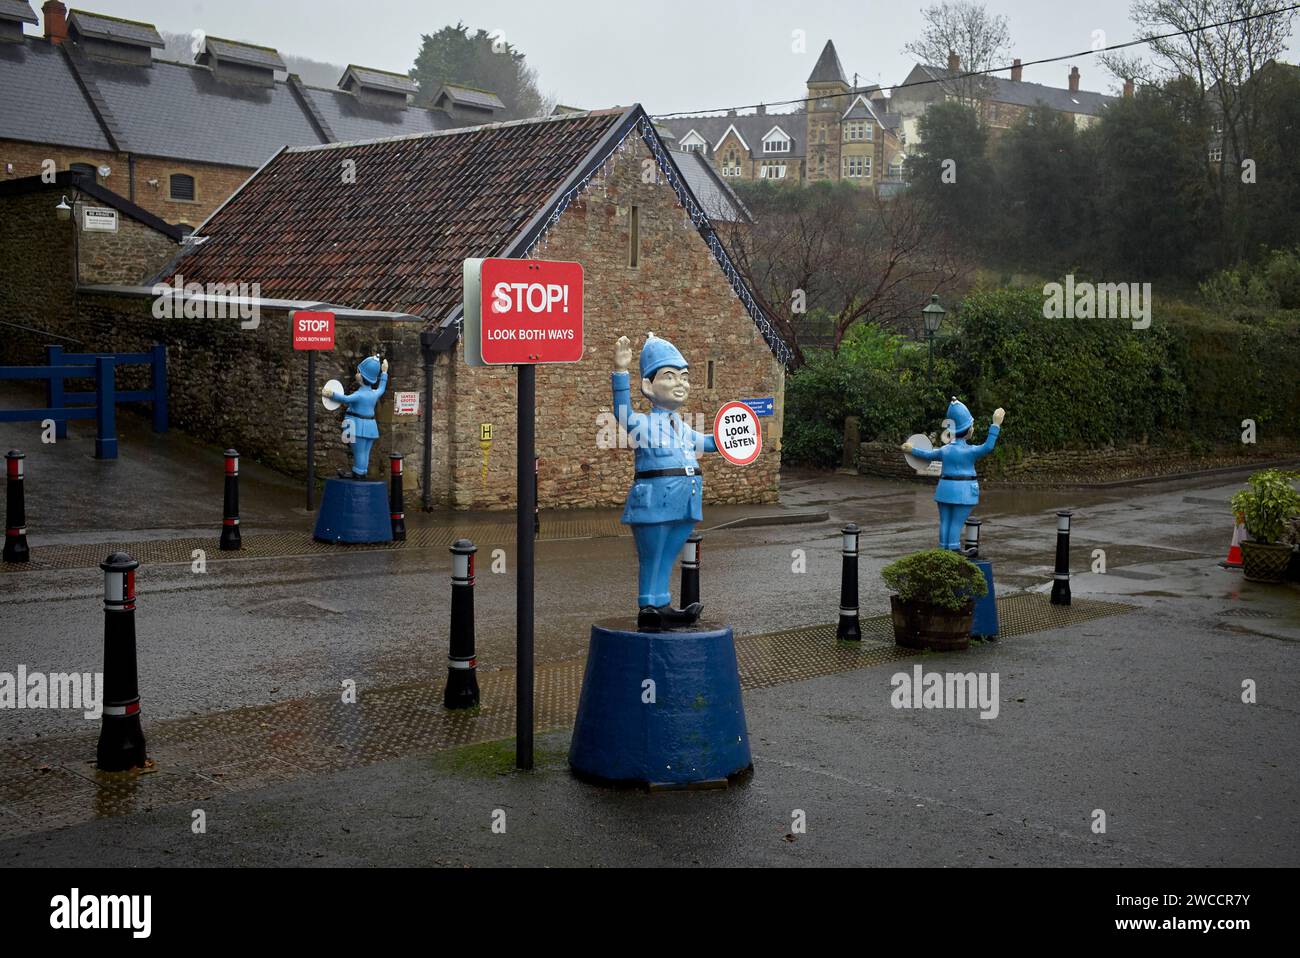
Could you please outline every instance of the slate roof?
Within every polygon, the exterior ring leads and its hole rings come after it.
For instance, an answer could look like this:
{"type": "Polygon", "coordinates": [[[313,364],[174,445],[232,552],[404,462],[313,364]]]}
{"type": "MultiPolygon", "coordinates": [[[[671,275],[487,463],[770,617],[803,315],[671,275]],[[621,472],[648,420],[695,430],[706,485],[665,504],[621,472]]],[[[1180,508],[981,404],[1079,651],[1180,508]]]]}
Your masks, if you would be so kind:
{"type": "Polygon", "coordinates": [[[434,322],[442,320],[461,302],[464,258],[500,254],[602,140],[619,124],[621,113],[579,114],[317,148],[288,148],[278,155],[196,231],[206,239],[174,266],[189,282],[259,281],[264,298],[328,302],[347,307],[415,314],[434,322]],[[341,157],[356,161],[356,183],[344,184],[338,171],[341,157]]]}
{"type": "Polygon", "coordinates": [[[474,107],[499,110],[504,108],[504,104],[496,94],[490,92],[452,84],[444,84],[435,96],[435,101],[445,93],[455,104],[463,104],[474,107]]]}
{"type": "Polygon", "coordinates": [[[0,19],[37,24],[39,21],[29,4],[24,0],[0,0],[0,19]]]}
{"type": "MultiPolygon", "coordinates": [[[[53,45],[42,37],[28,36],[20,43],[0,44],[0,138],[104,151],[129,151],[144,155],[256,168],[286,145],[309,146],[340,140],[370,139],[448,129],[455,123],[446,112],[408,105],[405,110],[368,103],[349,92],[302,87],[302,101],[290,81],[280,79],[268,86],[222,81],[207,66],[155,59],[147,66],[97,60],[80,52],[75,44],[53,45]],[[321,130],[311,115],[314,108],[329,130],[321,130]]],[[[259,48],[210,37],[208,43],[228,45],[218,58],[233,53],[271,67],[270,57],[259,48]]]]}
{"type": "Polygon", "coordinates": [[[104,151],[113,149],[79,84],[67,59],[58,47],[42,41],[0,44],[0,138],[5,138],[104,151]]]}
{"type": "Polygon", "coordinates": [[[700,205],[711,220],[732,223],[748,223],[752,219],[746,207],[703,155],[697,152],[672,150],[672,157],[700,205]]]}
{"type": "Polygon", "coordinates": [[[68,12],[68,27],[89,38],[118,42],[161,49],[166,45],[152,24],[107,16],[80,10],[73,9],[68,12]]]}
{"type": "Polygon", "coordinates": [[[413,94],[418,91],[418,84],[409,76],[349,64],[338,84],[342,88],[347,88],[349,75],[362,85],[398,93],[413,94]]]}
{"type": "MultiPolygon", "coordinates": [[[[1119,98],[1095,92],[1081,90],[1076,92],[1061,88],[989,75],[984,78],[991,85],[991,97],[993,101],[1033,108],[1041,104],[1056,111],[1099,116],[1106,106],[1119,98]]],[[[938,81],[949,80],[960,74],[947,68],[921,64],[917,67],[926,75],[938,81]]]]}
{"type": "Polygon", "coordinates": [[[220,60],[225,60],[250,66],[283,71],[287,69],[278,52],[272,48],[258,46],[211,36],[205,36],[204,51],[215,56],[220,60]]]}
{"type": "Polygon", "coordinates": [[[848,85],[843,69],[832,41],[828,39],[807,81],[809,84],[837,82],[848,85]]]}
{"type": "Polygon", "coordinates": [[[671,130],[679,144],[692,128],[708,142],[708,156],[713,156],[713,150],[729,127],[733,125],[749,147],[750,158],[783,158],[798,159],[805,156],[804,134],[806,129],[805,115],[801,112],[786,113],[746,114],[737,116],[715,115],[665,119],[655,121],[661,126],[671,130]],[[779,154],[764,154],[762,150],[762,138],[775,125],[779,126],[791,137],[791,151],[779,154]]]}

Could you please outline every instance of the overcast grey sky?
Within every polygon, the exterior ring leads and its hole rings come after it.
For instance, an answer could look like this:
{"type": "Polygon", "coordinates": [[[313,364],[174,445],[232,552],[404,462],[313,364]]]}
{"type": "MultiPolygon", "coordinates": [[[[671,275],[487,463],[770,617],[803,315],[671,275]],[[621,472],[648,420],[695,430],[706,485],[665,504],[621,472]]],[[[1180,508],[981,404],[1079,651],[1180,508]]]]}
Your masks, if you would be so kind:
{"type": "MultiPolygon", "coordinates": [[[[920,32],[922,0],[914,5],[840,0],[605,0],[599,3],[582,0],[439,0],[142,0],[80,0],[72,6],[153,23],[161,30],[181,33],[200,28],[210,34],[271,46],[283,52],[341,64],[353,63],[400,72],[410,69],[423,34],[460,20],[472,27],[501,30],[538,71],[541,90],[566,104],[588,108],[640,102],[652,113],[726,107],[798,97],[825,40],[833,38],[847,74],[884,85],[901,82],[913,62],[901,52],[903,44],[920,32]],[[806,31],[807,52],[792,53],[792,32],[806,31]]],[[[1106,43],[1123,42],[1136,36],[1128,16],[1129,0],[988,0],[987,8],[1008,18],[1015,56],[1028,60],[1091,49],[1095,29],[1104,31],[1106,43]]],[[[1118,92],[1094,56],[1026,69],[1024,79],[1064,87],[1070,63],[1080,66],[1083,89],[1118,92]]],[[[1287,60],[1297,61],[1297,43],[1293,36],[1287,60]]]]}

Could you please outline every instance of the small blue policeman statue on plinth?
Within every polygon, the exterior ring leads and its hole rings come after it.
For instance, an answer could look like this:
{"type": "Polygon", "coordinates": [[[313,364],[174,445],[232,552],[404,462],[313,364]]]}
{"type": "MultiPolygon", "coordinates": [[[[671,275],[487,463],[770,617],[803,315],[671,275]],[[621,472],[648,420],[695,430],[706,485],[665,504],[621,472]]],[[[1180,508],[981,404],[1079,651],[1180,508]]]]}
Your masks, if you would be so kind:
{"type": "Polygon", "coordinates": [[[365,480],[367,475],[370,451],[375,441],[380,436],[375,419],[375,411],[379,401],[384,394],[388,381],[388,360],[381,361],[377,355],[365,358],[359,365],[357,374],[358,388],[349,394],[336,391],[328,383],[322,388],[322,395],[327,399],[344,404],[347,410],[344,416],[346,442],[349,427],[352,435],[353,461],[350,473],[340,469],[338,477],[365,480]]]}
{"type": "Polygon", "coordinates": [[[945,418],[951,421],[955,440],[936,449],[928,450],[913,447],[911,443],[904,443],[901,450],[923,461],[942,461],[942,472],[934,497],[940,512],[940,548],[961,552],[960,537],[967,518],[979,500],[979,487],[974,463],[994,449],[1005,414],[1002,408],[995,409],[987,438],[983,444],[974,447],[967,442],[972,432],[974,420],[968,408],[953,396],[945,418]]]}
{"type": "Polygon", "coordinates": [[[674,564],[696,523],[702,519],[702,477],[696,457],[697,451],[717,452],[715,437],[690,430],[677,411],[686,401],[690,387],[687,362],[674,345],[650,333],[640,353],[641,393],[652,403],[649,414],[635,413],[631,407],[629,367],[633,350],[626,335],[617,340],[611,380],[615,415],[635,452],[635,475],[621,520],[632,527],[639,560],[638,603],[638,627],[649,630],[697,622],[702,606],[697,602],[679,610],[672,607],[668,581],[674,564]]]}

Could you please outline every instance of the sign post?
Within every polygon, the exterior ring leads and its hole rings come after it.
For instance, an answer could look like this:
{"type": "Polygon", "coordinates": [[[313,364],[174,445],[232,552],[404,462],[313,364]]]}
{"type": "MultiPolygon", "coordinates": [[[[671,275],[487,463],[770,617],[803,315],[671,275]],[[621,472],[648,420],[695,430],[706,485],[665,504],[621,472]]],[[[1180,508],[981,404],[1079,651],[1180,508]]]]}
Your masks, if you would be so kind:
{"type": "Polygon", "coordinates": [[[307,379],[306,398],[307,420],[306,455],[306,509],[310,512],[315,510],[315,479],[314,444],[317,392],[316,387],[316,352],[320,350],[333,350],[335,342],[335,315],[331,312],[305,311],[300,310],[290,312],[290,318],[294,350],[307,351],[307,379]]]}
{"type": "Polygon", "coordinates": [[[536,364],[579,362],[583,351],[583,269],[579,263],[504,259],[467,259],[464,263],[464,317],[465,355],[468,365],[515,365],[517,372],[517,511],[516,768],[527,770],[534,766],[534,529],[537,492],[535,484],[536,364]]]}

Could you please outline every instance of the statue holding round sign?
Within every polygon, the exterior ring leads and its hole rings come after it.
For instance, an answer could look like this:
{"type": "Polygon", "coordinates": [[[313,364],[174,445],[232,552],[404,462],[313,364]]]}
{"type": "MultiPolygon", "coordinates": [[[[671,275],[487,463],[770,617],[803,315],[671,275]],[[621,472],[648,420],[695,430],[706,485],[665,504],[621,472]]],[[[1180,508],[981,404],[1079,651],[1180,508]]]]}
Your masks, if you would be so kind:
{"type": "Polygon", "coordinates": [[[976,446],[967,442],[973,431],[974,419],[968,408],[954,396],[947,410],[945,425],[951,422],[952,441],[936,449],[924,448],[919,442],[907,441],[900,447],[908,458],[930,463],[941,462],[942,469],[934,498],[938,504],[940,515],[940,548],[961,552],[960,536],[967,518],[979,501],[979,486],[974,464],[994,449],[1005,414],[1001,407],[995,410],[985,443],[976,446]]]}
{"type": "Polygon", "coordinates": [[[641,393],[652,404],[649,414],[632,411],[629,367],[633,350],[626,336],[616,342],[612,380],[614,413],[635,454],[635,472],[621,520],[632,528],[639,559],[638,604],[638,626],[649,629],[697,621],[702,607],[696,602],[683,609],[673,609],[668,585],[672,568],[696,523],[702,519],[703,478],[697,459],[697,451],[718,452],[714,436],[694,432],[683,420],[678,410],[688,398],[690,389],[688,364],[675,345],[650,333],[640,353],[641,393]]]}
{"type": "Polygon", "coordinates": [[[615,415],[635,454],[634,474],[621,521],[632,527],[639,561],[638,616],[594,623],[569,755],[570,766],[580,776],[601,781],[654,786],[690,787],[722,784],[752,767],[732,628],[700,622],[700,602],[673,609],[669,588],[670,573],[696,523],[702,519],[703,481],[697,457],[699,452],[723,452],[716,437],[720,423],[726,422],[737,450],[726,457],[742,465],[757,456],[757,422],[751,409],[728,403],[715,421],[715,435],[692,431],[679,413],[691,390],[687,362],[675,345],[650,333],[640,353],[641,394],[651,403],[648,414],[632,411],[629,370],[633,347],[625,335],[616,342],[611,380],[615,415]]]}
{"type": "Polygon", "coordinates": [[[388,483],[367,480],[370,452],[380,435],[376,420],[376,409],[388,386],[388,361],[369,355],[358,366],[356,376],[357,388],[346,394],[340,381],[330,380],[321,389],[322,403],[327,410],[343,409],[343,442],[351,447],[351,468],[339,469],[337,478],[327,479],[313,534],[316,539],[328,542],[371,543],[392,541],[392,526],[388,483]]]}

